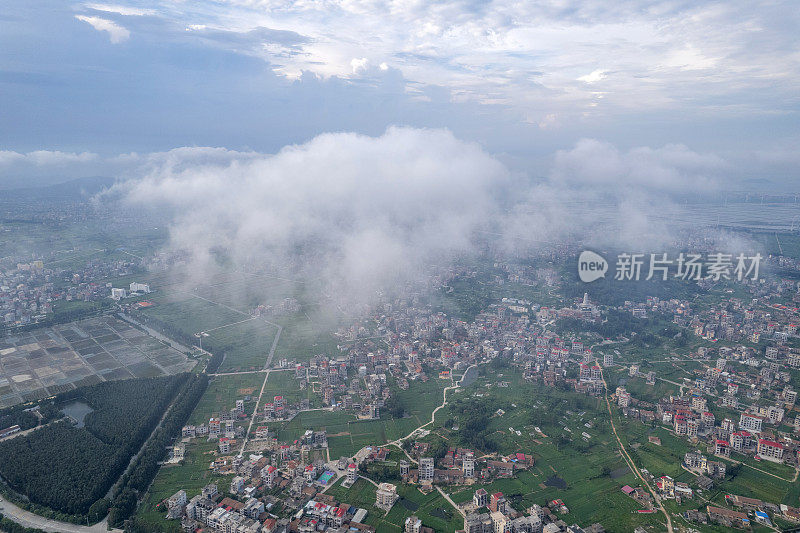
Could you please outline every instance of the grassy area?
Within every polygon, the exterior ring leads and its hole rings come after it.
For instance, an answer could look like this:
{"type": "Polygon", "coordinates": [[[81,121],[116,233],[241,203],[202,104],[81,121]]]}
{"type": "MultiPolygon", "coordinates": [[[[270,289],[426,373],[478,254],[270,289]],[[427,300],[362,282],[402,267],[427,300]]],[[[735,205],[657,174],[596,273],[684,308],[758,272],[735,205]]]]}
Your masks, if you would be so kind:
{"type": "Polygon", "coordinates": [[[429,494],[423,494],[414,486],[398,486],[398,494],[400,498],[388,513],[374,507],[376,487],[367,481],[360,479],[350,489],[342,487],[340,482],[326,492],[338,500],[367,510],[368,514],[365,521],[368,525],[373,525],[378,533],[393,533],[401,531],[406,518],[412,515],[419,517],[425,526],[434,528],[438,532],[453,532],[463,527],[463,519],[461,514],[455,509],[436,491],[429,494]]]}
{"type": "MultiPolygon", "coordinates": [[[[567,522],[585,525],[600,522],[609,531],[631,531],[640,525],[658,526],[663,517],[634,513],[642,506],[620,491],[625,484],[637,485],[635,476],[626,469],[611,432],[605,405],[598,400],[559,389],[548,389],[524,381],[513,368],[495,369],[486,368],[472,386],[465,389],[455,397],[476,398],[490,405],[503,405],[504,415],[493,415],[488,422],[489,437],[501,453],[523,452],[534,456],[536,462],[532,469],[518,473],[513,479],[498,479],[486,484],[477,484],[469,488],[452,487],[452,497],[457,503],[469,500],[476,489],[482,487],[491,492],[502,491],[514,508],[522,512],[534,503],[542,505],[553,499],[562,499],[571,512],[562,518],[567,522]],[[508,387],[499,387],[498,382],[508,382],[508,387]],[[539,427],[543,433],[535,432],[535,427],[539,427]]],[[[437,432],[449,439],[450,446],[463,445],[459,433],[441,427],[437,432]]],[[[445,408],[441,420],[437,415],[437,423],[453,415],[445,408]]]]}
{"type": "Polygon", "coordinates": [[[338,354],[337,341],[328,326],[315,323],[302,313],[289,317],[284,317],[277,320],[284,327],[276,349],[276,357],[302,361],[307,360],[316,355],[322,354],[332,357],[338,354]]]}
{"type": "MultiPolygon", "coordinates": [[[[442,402],[443,389],[451,381],[431,380],[426,383],[419,381],[411,382],[408,390],[404,391],[393,387],[393,394],[397,395],[406,411],[406,417],[394,419],[388,417],[377,420],[358,420],[354,414],[337,411],[333,412],[324,410],[304,412],[279,428],[278,440],[291,440],[297,438],[307,429],[327,429],[330,457],[351,456],[363,447],[381,445],[407,435],[420,426],[430,421],[432,410],[442,402]]],[[[282,385],[276,382],[276,387],[291,389],[292,383],[291,373],[281,373],[282,385]]],[[[303,394],[295,388],[293,394],[303,394]]],[[[273,372],[268,383],[268,388],[272,380],[273,372]]]]}
{"type": "MultiPolygon", "coordinates": [[[[795,471],[790,467],[763,461],[757,462],[752,459],[736,455],[735,459],[744,460],[746,464],[737,466],[733,461],[722,460],[727,463],[727,474],[724,480],[717,481],[714,488],[702,496],[715,504],[725,506],[725,494],[734,494],[761,499],[775,504],[784,503],[797,506],[800,492],[796,483],[790,483],[795,471]],[[769,473],[782,476],[785,480],[776,478],[769,473]]],[[[690,445],[685,439],[677,437],[662,427],[652,428],[634,421],[619,420],[618,429],[629,452],[638,466],[646,469],[655,476],[670,475],[678,481],[684,481],[693,486],[696,477],[681,468],[680,464],[684,453],[698,448],[690,445]],[[656,435],[661,439],[662,445],[658,447],[647,440],[648,435],[656,435]]],[[[694,499],[694,507],[700,506],[703,502],[694,499]]]]}
{"type": "Polygon", "coordinates": [[[209,465],[213,459],[217,444],[200,439],[196,439],[193,443],[187,447],[184,461],[180,464],[162,466],[137,511],[137,515],[149,522],[165,526],[172,523],[174,532],[180,531],[180,524],[176,521],[168,521],[164,519],[166,512],[156,511],[156,506],[162,501],[182,489],[186,491],[189,498],[199,493],[203,486],[216,481],[222,491],[230,480],[230,477],[216,475],[209,469],[209,465]]]}
{"type": "MultiPolygon", "coordinates": [[[[348,488],[342,487],[343,478],[325,493],[335,498],[340,502],[366,510],[368,514],[364,521],[369,525],[377,527],[381,522],[387,512],[375,507],[376,495],[376,487],[366,480],[362,479],[358,479],[355,484],[348,488]]],[[[399,531],[399,528],[392,530],[399,531]]]]}
{"type": "Polygon", "coordinates": [[[400,498],[377,528],[381,531],[397,531],[388,527],[397,524],[404,524],[405,519],[412,515],[417,516],[425,526],[433,528],[436,532],[453,532],[463,527],[463,516],[455,509],[436,491],[426,494],[419,491],[415,486],[401,485],[397,488],[400,498]]]}
{"type": "MultiPolygon", "coordinates": [[[[210,482],[219,482],[221,488],[225,488],[226,478],[213,474],[208,465],[213,461],[217,447],[216,441],[210,442],[203,438],[195,438],[187,444],[184,461],[179,464],[166,465],[162,466],[139,507],[137,515],[146,521],[163,525],[174,524],[179,532],[179,523],[164,520],[165,513],[156,511],[157,504],[181,489],[186,490],[189,498],[200,492],[201,488],[210,482]]],[[[209,417],[235,406],[235,401],[250,394],[251,400],[245,403],[245,413],[251,414],[257,397],[264,379],[264,373],[254,373],[222,376],[213,378],[190,418],[189,423],[195,425],[208,422],[209,417]]]]}
{"type": "Polygon", "coordinates": [[[144,314],[167,324],[186,335],[192,336],[201,331],[206,333],[202,340],[204,349],[214,352],[224,352],[225,358],[219,369],[220,373],[239,370],[251,370],[263,368],[278,328],[262,320],[205,300],[192,293],[179,292],[169,287],[152,294],[146,298],[156,305],[144,310],[144,314]]]}
{"type": "Polygon", "coordinates": [[[195,425],[208,422],[210,417],[223,411],[235,407],[235,401],[250,394],[251,400],[245,403],[245,412],[250,416],[264,379],[264,373],[253,373],[251,374],[243,374],[220,376],[214,377],[209,384],[207,389],[190,418],[189,423],[195,425]]]}
{"type": "Polygon", "coordinates": [[[264,368],[278,328],[258,318],[225,326],[208,333],[208,337],[204,338],[205,345],[212,347],[212,350],[220,350],[225,353],[225,357],[218,371],[223,372],[256,370],[264,368]]]}

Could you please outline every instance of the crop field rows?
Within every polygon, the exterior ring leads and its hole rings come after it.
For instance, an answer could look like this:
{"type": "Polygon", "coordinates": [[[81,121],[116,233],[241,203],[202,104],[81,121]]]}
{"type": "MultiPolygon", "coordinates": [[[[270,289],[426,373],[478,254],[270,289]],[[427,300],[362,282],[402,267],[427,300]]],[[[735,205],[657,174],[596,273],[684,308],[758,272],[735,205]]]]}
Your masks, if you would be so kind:
{"type": "Polygon", "coordinates": [[[110,380],[137,377],[152,377],[188,371],[194,364],[185,355],[114,317],[98,317],[9,336],[0,341],[0,407],[50,396],[79,386],[110,380]]]}

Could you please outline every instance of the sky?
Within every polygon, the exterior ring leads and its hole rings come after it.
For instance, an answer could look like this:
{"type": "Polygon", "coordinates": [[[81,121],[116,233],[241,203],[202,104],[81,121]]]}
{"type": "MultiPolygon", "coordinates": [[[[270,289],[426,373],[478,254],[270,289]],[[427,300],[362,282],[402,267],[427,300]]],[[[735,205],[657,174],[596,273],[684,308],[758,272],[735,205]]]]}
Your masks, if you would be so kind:
{"type": "Polygon", "coordinates": [[[306,143],[323,133],[350,132],[378,138],[393,126],[447,130],[465,143],[476,143],[514,173],[561,182],[659,183],[664,190],[765,188],[795,190],[800,186],[800,122],[797,114],[800,103],[800,12],[792,1],[591,1],[554,0],[539,2],[498,1],[332,0],[312,1],[230,0],[83,2],[26,0],[8,2],[0,15],[0,188],[37,184],[91,175],[138,176],[159,153],[178,157],[188,147],[228,153],[273,154],[288,145],[306,143]],[[704,170],[698,179],[680,170],[688,165],[704,170]]]}

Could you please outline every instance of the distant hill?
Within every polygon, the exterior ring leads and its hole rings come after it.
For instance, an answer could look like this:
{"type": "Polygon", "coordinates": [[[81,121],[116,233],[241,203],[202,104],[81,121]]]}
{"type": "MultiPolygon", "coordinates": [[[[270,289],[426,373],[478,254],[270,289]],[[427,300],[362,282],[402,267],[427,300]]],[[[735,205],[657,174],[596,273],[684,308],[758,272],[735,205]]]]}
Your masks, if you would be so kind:
{"type": "Polygon", "coordinates": [[[75,179],[52,185],[22,188],[6,190],[2,192],[2,197],[7,200],[14,201],[29,201],[34,200],[42,201],[65,200],[76,201],[88,199],[102,190],[111,186],[115,183],[115,179],[110,177],[95,176],[75,179]]]}

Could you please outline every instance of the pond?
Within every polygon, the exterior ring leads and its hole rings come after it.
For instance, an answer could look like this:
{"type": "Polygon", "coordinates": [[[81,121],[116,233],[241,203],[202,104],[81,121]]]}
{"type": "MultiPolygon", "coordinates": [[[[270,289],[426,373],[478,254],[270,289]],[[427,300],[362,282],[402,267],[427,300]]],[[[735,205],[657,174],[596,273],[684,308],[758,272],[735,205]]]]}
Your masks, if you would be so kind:
{"type": "Polygon", "coordinates": [[[83,427],[85,417],[94,410],[85,403],[81,401],[73,401],[61,408],[61,411],[67,416],[74,420],[76,424],[76,427],[83,427]]]}

